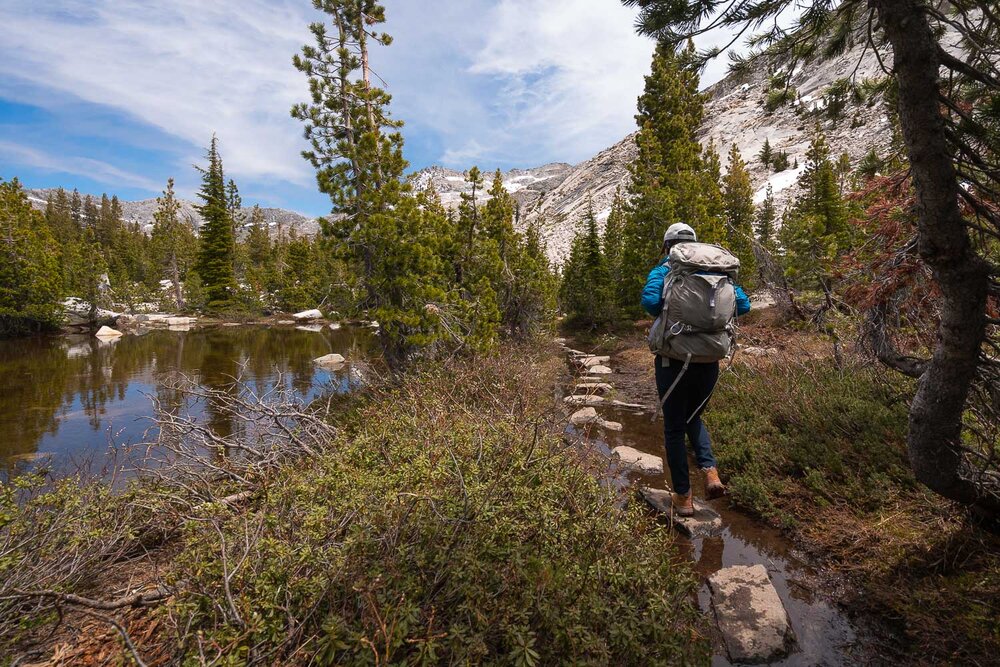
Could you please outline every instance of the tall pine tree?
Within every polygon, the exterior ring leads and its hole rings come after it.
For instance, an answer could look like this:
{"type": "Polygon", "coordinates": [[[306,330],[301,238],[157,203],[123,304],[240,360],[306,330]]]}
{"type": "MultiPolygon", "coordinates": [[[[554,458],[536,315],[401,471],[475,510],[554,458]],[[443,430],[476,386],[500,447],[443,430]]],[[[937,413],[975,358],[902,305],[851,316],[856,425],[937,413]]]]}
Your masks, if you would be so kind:
{"type": "Polygon", "coordinates": [[[569,257],[564,267],[563,280],[560,292],[560,300],[564,311],[572,322],[580,325],[592,327],[609,322],[613,317],[612,288],[607,265],[601,246],[597,220],[591,200],[582,228],[574,238],[569,257]]]}
{"type": "Polygon", "coordinates": [[[736,145],[733,144],[729,154],[729,167],[724,179],[724,191],[723,196],[727,221],[727,246],[741,261],[741,273],[746,283],[756,277],[756,261],[753,248],[754,218],[753,189],[748,170],[736,145]]]}
{"type": "Polygon", "coordinates": [[[202,186],[197,195],[202,203],[196,207],[204,221],[200,231],[200,248],[196,269],[206,296],[206,308],[211,311],[221,311],[229,307],[236,290],[234,271],[234,231],[230,208],[230,200],[223,171],[222,159],[219,153],[217,137],[213,136],[207,153],[208,167],[198,169],[202,176],[202,186]]]}

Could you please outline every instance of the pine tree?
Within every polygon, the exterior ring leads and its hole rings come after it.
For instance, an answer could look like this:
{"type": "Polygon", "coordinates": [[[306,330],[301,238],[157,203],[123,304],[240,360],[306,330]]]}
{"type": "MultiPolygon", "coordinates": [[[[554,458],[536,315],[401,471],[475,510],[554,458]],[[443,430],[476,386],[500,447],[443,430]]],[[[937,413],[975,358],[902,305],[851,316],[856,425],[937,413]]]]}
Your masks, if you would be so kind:
{"type": "Polygon", "coordinates": [[[225,310],[229,306],[236,289],[234,274],[234,243],[233,222],[230,212],[230,205],[217,138],[213,135],[207,154],[208,167],[198,169],[202,176],[202,186],[197,195],[203,202],[196,207],[204,221],[200,231],[200,248],[196,269],[206,295],[206,308],[211,311],[225,310]]]}
{"type": "Polygon", "coordinates": [[[724,180],[724,198],[726,214],[728,220],[727,231],[727,246],[741,260],[741,274],[746,282],[756,275],[756,260],[753,248],[754,218],[753,190],[749,173],[736,144],[733,144],[729,154],[729,168],[724,180]]]}
{"type": "Polygon", "coordinates": [[[611,320],[613,315],[612,288],[605,258],[601,248],[596,216],[591,201],[584,221],[584,225],[573,241],[569,257],[564,267],[563,281],[560,291],[560,298],[563,309],[574,323],[591,327],[606,323],[611,320]]]}
{"type": "Polygon", "coordinates": [[[777,219],[772,186],[768,185],[766,191],[765,199],[757,208],[755,226],[756,233],[760,243],[766,250],[773,251],[775,248],[775,224],[777,219]]]}
{"type": "Polygon", "coordinates": [[[804,287],[819,287],[828,293],[831,288],[831,268],[836,258],[850,247],[849,211],[841,195],[835,166],[830,159],[830,152],[824,135],[817,131],[807,152],[805,169],[797,181],[802,193],[785,215],[780,233],[782,244],[786,252],[786,274],[804,287]]]}
{"type": "Polygon", "coordinates": [[[293,106],[292,116],[305,124],[305,134],[311,149],[302,154],[315,168],[320,189],[330,196],[334,215],[323,227],[340,257],[356,265],[364,295],[359,304],[380,322],[380,340],[388,364],[399,369],[414,352],[447,336],[441,325],[439,304],[447,297],[438,241],[431,234],[438,221],[429,221],[403,178],[407,164],[402,154],[403,138],[397,128],[402,124],[389,118],[390,95],[371,84],[368,56],[369,41],[384,45],[391,43],[390,36],[374,32],[385,19],[384,7],[371,0],[326,0],[316,5],[332,20],[332,34],[322,22],[310,25],[316,45],[306,45],[292,62],[310,80],[311,102],[293,106]]]}
{"type": "Polygon", "coordinates": [[[637,312],[638,296],[650,269],[660,258],[664,230],[675,222],[687,222],[706,238],[719,241],[723,240],[722,211],[718,182],[713,173],[711,153],[704,155],[695,133],[703,120],[705,96],[699,92],[697,71],[691,64],[694,46],[690,45],[678,54],[665,45],[658,46],[654,54],[651,73],[646,77],[645,90],[639,101],[637,145],[638,157],[630,166],[629,202],[627,219],[624,227],[621,269],[615,293],[624,300],[618,304],[628,311],[637,312]]]}
{"type": "Polygon", "coordinates": [[[40,212],[33,209],[18,180],[7,182],[0,179],[0,334],[14,334],[54,327],[58,325],[60,311],[57,302],[62,280],[54,239],[40,212]]]}
{"type": "Polygon", "coordinates": [[[158,284],[159,276],[164,275],[171,283],[174,305],[181,310],[185,307],[183,288],[183,281],[197,251],[197,238],[191,225],[180,219],[180,203],[176,198],[174,190],[174,180],[170,178],[162,195],[157,200],[157,208],[153,215],[154,220],[150,242],[150,246],[154,261],[159,270],[156,274],[158,284]]]}
{"type": "Polygon", "coordinates": [[[773,153],[769,138],[765,138],[765,143],[758,157],[761,163],[766,168],[764,169],[769,170],[771,166],[773,158],[773,153]]]}
{"type": "Polygon", "coordinates": [[[626,294],[617,292],[623,287],[622,277],[624,272],[623,259],[623,234],[627,222],[626,204],[620,186],[616,191],[605,227],[603,239],[603,247],[614,296],[615,305],[627,303],[630,299],[634,299],[635,294],[626,294]]]}

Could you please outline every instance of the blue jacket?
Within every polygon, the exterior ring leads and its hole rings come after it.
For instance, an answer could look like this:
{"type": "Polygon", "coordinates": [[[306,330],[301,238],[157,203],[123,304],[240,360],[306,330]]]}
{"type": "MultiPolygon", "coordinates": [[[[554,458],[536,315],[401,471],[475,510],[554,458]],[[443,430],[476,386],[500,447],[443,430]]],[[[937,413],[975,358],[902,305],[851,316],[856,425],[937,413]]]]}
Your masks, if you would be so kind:
{"type": "MultiPolygon", "coordinates": [[[[647,279],[647,283],[643,289],[641,299],[641,305],[645,311],[654,316],[659,316],[662,311],[664,304],[662,294],[665,280],[670,268],[665,264],[661,264],[652,269],[647,279]]],[[[737,315],[743,315],[751,311],[750,300],[742,288],[738,284],[735,288],[736,295],[737,315]]]]}

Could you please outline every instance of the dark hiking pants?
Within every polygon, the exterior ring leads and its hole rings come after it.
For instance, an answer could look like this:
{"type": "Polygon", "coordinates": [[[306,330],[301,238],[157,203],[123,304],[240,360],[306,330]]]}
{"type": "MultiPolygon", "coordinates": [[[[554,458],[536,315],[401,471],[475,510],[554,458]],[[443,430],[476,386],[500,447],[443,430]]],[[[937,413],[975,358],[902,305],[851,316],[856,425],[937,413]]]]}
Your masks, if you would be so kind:
{"type": "MultiPolygon", "coordinates": [[[[674,493],[687,494],[691,489],[687,454],[685,446],[685,435],[690,439],[699,468],[710,468],[716,466],[708,433],[700,417],[705,408],[719,378],[719,363],[691,363],[663,406],[665,447],[674,493]]],[[[661,400],[683,369],[684,361],[666,359],[657,355],[655,362],[655,371],[658,393],[661,400]]]]}

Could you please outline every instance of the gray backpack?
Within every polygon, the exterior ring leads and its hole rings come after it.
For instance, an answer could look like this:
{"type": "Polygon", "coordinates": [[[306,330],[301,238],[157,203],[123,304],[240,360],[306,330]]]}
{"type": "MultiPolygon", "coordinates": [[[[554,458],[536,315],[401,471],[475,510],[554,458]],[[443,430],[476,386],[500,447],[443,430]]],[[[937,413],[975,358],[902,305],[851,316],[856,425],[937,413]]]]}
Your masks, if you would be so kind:
{"type": "Polygon", "coordinates": [[[700,243],[683,243],[674,246],[666,264],[670,268],[663,287],[664,309],[651,328],[648,340],[651,351],[664,357],[697,363],[715,362],[727,357],[731,350],[735,333],[733,322],[736,316],[736,284],[740,263],[736,256],[720,246],[700,243]]]}

